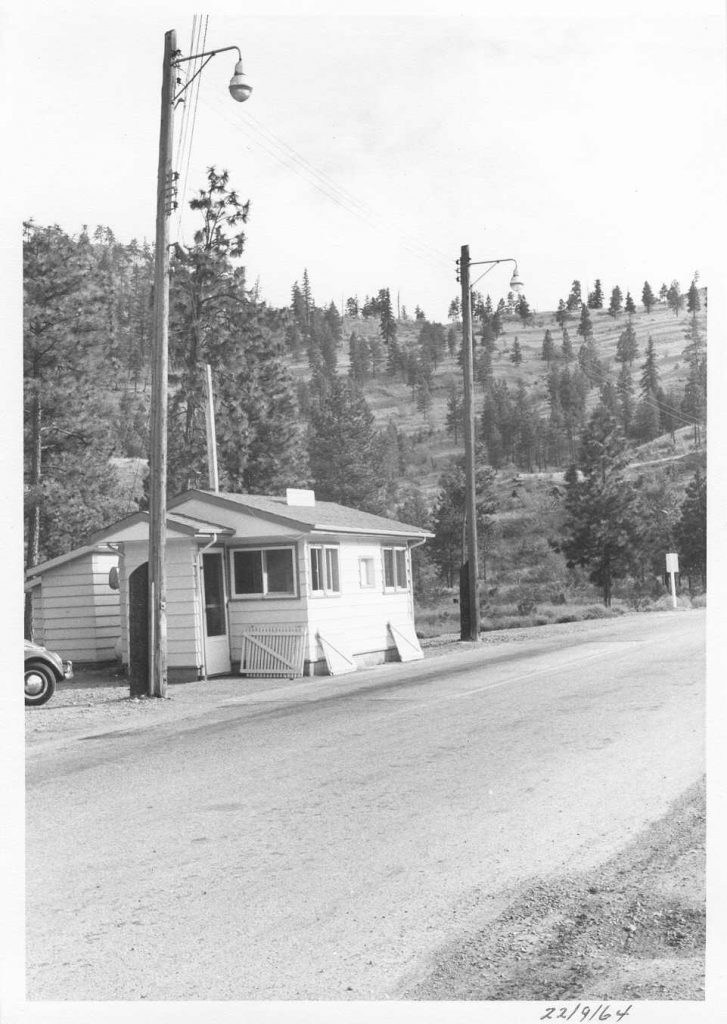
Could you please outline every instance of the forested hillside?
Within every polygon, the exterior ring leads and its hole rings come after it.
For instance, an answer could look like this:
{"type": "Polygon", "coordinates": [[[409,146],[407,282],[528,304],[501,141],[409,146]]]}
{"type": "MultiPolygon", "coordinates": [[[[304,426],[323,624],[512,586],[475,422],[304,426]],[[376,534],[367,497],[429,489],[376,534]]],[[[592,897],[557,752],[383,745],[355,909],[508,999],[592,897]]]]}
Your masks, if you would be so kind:
{"type": "MultiPolygon", "coordinates": [[[[428,321],[425,300],[412,312],[395,308],[386,282],[372,282],[371,293],[348,297],[344,308],[317,300],[306,270],[292,283],[289,307],[272,309],[245,279],[244,260],[246,209],[224,174],[213,171],[192,204],[200,223],[191,245],[173,250],[170,296],[169,493],[208,484],[205,430],[204,364],[212,365],[221,489],[279,494],[287,486],[313,486],[317,496],[429,526],[437,535],[417,563],[419,594],[455,585],[461,557],[463,498],[461,324],[456,282],[447,324],[428,321]]],[[[609,604],[614,579],[655,594],[666,544],[682,543],[685,570],[703,584],[706,558],[694,539],[703,497],[706,402],[706,292],[695,279],[684,293],[678,282],[644,282],[634,296],[615,285],[605,295],[600,282],[584,297],[578,281],[566,284],[551,313],[532,310],[524,297],[473,294],[482,560],[493,601],[504,582],[532,596],[535,583],[561,604],[570,585],[596,586],[609,604]]],[[[24,240],[25,305],[24,314],[26,562],[34,565],[82,543],[91,532],[145,505],[149,413],[153,254],[145,244],[119,242],[107,227],[71,236],[58,227],[28,223],[24,240]]]]}

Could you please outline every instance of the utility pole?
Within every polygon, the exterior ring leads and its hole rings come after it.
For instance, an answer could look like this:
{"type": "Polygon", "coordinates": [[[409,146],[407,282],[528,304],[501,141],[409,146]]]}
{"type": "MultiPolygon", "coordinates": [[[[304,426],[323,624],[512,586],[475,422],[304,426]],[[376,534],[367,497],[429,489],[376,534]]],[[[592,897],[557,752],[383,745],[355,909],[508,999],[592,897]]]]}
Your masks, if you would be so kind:
{"type": "Polygon", "coordinates": [[[167,465],[167,403],[169,292],[169,219],[173,206],[174,181],[172,171],[173,125],[173,104],[175,79],[176,31],[170,30],[165,35],[161,107],[155,247],[153,351],[152,358],[150,480],[149,585],[150,636],[149,641],[149,696],[165,697],[167,689],[166,557],[167,465]]]}
{"type": "Polygon", "coordinates": [[[469,626],[468,635],[461,638],[479,641],[480,623],[478,566],[475,467],[475,417],[473,401],[473,347],[470,284],[470,267],[469,246],[461,246],[459,266],[462,294],[462,334],[464,381],[464,429],[466,486],[465,519],[467,539],[467,584],[469,600],[469,626]]]}
{"type": "Polygon", "coordinates": [[[219,493],[219,481],[217,453],[214,399],[211,364],[206,363],[206,421],[209,486],[215,493],[219,493]]]}

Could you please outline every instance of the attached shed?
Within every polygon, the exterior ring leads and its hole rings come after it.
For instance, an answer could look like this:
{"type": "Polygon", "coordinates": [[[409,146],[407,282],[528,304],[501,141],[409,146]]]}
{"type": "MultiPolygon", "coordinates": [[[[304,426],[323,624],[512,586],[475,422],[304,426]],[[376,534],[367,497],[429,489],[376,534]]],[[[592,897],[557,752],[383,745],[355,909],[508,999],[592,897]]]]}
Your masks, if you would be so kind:
{"type": "MultiPolygon", "coordinates": [[[[317,501],[312,491],[290,490],[282,497],[191,490],[169,502],[166,538],[167,588],[167,656],[169,681],[236,672],[251,675],[291,675],[344,672],[386,660],[422,657],[415,631],[410,550],[432,536],[424,529],[328,502],[317,501]]],[[[120,569],[123,662],[128,665],[132,641],[129,634],[129,596],[132,574],[148,561],[148,516],[141,512],[98,534],[96,539],[115,543],[122,554],[120,569]]]]}
{"type": "Polygon", "coordinates": [[[121,629],[119,590],[110,585],[110,573],[118,568],[119,554],[105,543],[79,548],[27,570],[25,588],[31,595],[33,639],[77,664],[111,662],[116,658],[121,629]]]}

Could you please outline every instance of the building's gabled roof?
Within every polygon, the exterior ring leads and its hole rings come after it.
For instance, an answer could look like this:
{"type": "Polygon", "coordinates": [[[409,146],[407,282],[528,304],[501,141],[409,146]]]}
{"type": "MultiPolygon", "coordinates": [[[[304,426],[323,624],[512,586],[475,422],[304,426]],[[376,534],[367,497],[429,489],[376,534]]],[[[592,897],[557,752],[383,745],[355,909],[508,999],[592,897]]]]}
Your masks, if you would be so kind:
{"type": "MultiPolygon", "coordinates": [[[[234,533],[232,529],[224,525],[181,513],[169,511],[167,517],[167,530],[192,536],[230,535],[234,533]]],[[[115,534],[139,523],[149,522],[149,512],[143,511],[134,514],[94,534],[92,539],[95,543],[104,540],[112,540],[115,534]]]]}
{"type": "Polygon", "coordinates": [[[42,574],[63,564],[92,553],[107,554],[116,554],[112,549],[103,544],[91,543],[46,561],[30,567],[25,572],[25,577],[28,578],[42,574]]]}
{"type": "Polygon", "coordinates": [[[432,537],[432,533],[423,528],[330,502],[316,500],[311,505],[288,504],[285,497],[232,493],[216,493],[212,491],[190,490],[169,501],[169,507],[173,508],[194,497],[219,508],[228,507],[310,532],[397,536],[424,539],[432,537]]]}

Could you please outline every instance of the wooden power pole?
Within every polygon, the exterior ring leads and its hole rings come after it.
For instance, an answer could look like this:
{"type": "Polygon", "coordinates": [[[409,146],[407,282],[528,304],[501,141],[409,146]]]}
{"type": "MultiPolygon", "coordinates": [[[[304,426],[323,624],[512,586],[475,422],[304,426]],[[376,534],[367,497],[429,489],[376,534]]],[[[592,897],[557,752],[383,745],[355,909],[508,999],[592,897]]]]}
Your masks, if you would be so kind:
{"type": "Polygon", "coordinates": [[[462,639],[479,640],[480,624],[476,498],[475,457],[475,417],[473,399],[473,347],[470,284],[470,265],[469,246],[461,246],[461,257],[459,263],[462,297],[462,334],[464,381],[464,430],[466,487],[465,516],[467,543],[467,581],[469,613],[469,627],[462,639]]]}
{"type": "Polygon", "coordinates": [[[166,562],[167,461],[167,402],[169,295],[169,219],[173,207],[175,186],[172,171],[174,83],[175,79],[176,31],[170,30],[165,35],[161,100],[161,116],[157,192],[154,288],[154,317],[152,365],[150,475],[149,592],[150,637],[149,696],[166,697],[167,683],[166,562]]]}

